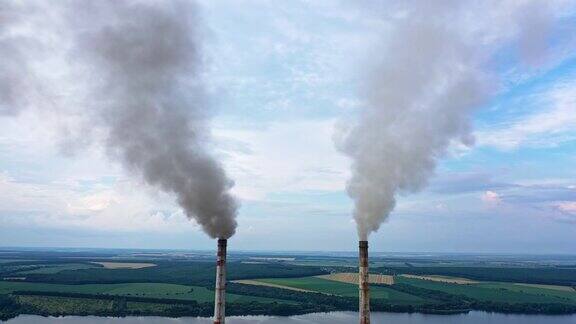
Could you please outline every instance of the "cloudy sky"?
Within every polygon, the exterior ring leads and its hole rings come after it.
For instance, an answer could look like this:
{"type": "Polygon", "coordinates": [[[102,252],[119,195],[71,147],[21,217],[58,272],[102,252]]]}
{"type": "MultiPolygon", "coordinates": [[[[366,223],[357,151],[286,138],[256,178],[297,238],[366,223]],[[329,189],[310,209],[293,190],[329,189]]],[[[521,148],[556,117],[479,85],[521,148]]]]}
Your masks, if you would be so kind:
{"type": "MultiPolygon", "coordinates": [[[[212,121],[213,150],[235,183],[233,192],[241,202],[238,231],[231,241],[233,249],[262,250],[355,250],[357,237],[351,214],[353,206],[345,191],[351,162],[334,147],[335,126],[365,104],[359,93],[361,75],[370,67],[364,64],[386,46],[390,16],[357,1],[245,1],[201,0],[199,6],[203,26],[210,96],[217,110],[212,121]]],[[[573,253],[576,242],[576,27],[573,6],[566,6],[549,28],[551,36],[546,53],[535,62],[513,54],[509,48],[492,60],[498,81],[496,95],[474,114],[475,146],[452,145],[449,156],[441,161],[429,186],[420,193],[399,196],[397,208],[379,231],[370,237],[374,251],[573,253]]],[[[67,130],[61,124],[73,125],[73,116],[57,116],[29,109],[14,117],[0,117],[0,246],[104,247],[208,249],[215,244],[195,224],[187,219],[171,197],[129,176],[96,145],[79,146],[61,144],[67,130]]]]}

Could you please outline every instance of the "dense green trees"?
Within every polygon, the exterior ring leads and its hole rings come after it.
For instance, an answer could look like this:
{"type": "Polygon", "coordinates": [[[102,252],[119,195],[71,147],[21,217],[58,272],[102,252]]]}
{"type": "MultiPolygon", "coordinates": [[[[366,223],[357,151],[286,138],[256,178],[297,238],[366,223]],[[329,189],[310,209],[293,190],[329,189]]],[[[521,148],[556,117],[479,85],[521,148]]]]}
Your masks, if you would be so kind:
{"type": "Polygon", "coordinates": [[[396,274],[435,275],[440,275],[467,278],[480,281],[518,282],[525,283],[542,284],[576,286],[576,268],[564,267],[565,268],[553,267],[524,268],[516,267],[388,267],[386,268],[374,268],[373,270],[377,272],[396,274]]]}
{"type": "Polygon", "coordinates": [[[11,297],[7,295],[0,295],[0,321],[4,321],[17,316],[20,314],[25,313],[26,310],[11,297]]]}
{"type": "MultiPolygon", "coordinates": [[[[64,271],[54,274],[35,274],[27,275],[27,281],[36,282],[68,284],[113,283],[155,282],[205,286],[210,287],[214,283],[215,264],[211,262],[190,262],[164,261],[157,262],[158,266],[141,269],[109,269],[99,268],[70,271],[64,271]]],[[[268,277],[301,277],[325,274],[326,270],[319,267],[307,267],[279,264],[268,264],[264,266],[257,264],[247,264],[239,262],[230,262],[228,266],[229,280],[250,279],[268,277]]]]}

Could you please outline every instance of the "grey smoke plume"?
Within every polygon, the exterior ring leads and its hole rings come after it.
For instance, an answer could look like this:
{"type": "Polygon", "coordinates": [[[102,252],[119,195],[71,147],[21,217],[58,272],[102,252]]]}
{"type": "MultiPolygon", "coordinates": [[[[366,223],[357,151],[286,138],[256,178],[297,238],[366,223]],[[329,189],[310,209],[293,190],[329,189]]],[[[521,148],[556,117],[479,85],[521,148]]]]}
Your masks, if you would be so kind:
{"type": "MultiPolygon", "coordinates": [[[[472,113],[495,93],[495,79],[488,66],[494,53],[506,46],[519,43],[530,51],[531,59],[539,52],[545,40],[541,32],[529,34],[535,28],[542,29],[551,18],[543,15],[551,15],[547,1],[471,1],[451,0],[429,1],[387,1],[383,12],[392,13],[388,19],[391,29],[382,49],[374,52],[363,90],[366,105],[360,109],[357,119],[345,125],[336,136],[339,148],[352,159],[352,176],[347,187],[348,193],[355,203],[354,215],[360,239],[365,241],[371,232],[375,232],[394,209],[397,195],[422,190],[434,172],[438,160],[446,156],[449,147],[454,141],[470,146],[474,141],[471,131],[472,113]]],[[[370,8],[373,13],[383,8],[376,6],[370,8]]],[[[368,0],[368,6],[377,4],[368,0]]]]}
{"type": "MultiPolygon", "coordinates": [[[[50,2],[49,6],[59,8],[46,11],[66,23],[65,33],[48,35],[59,40],[59,46],[67,46],[66,55],[78,83],[71,93],[77,97],[83,117],[96,132],[110,156],[121,162],[128,171],[152,185],[174,195],[188,217],[195,219],[212,238],[230,238],[236,231],[237,201],[229,194],[233,184],[209,150],[210,137],[209,122],[212,112],[204,91],[202,76],[201,29],[196,7],[189,1],[166,0],[158,1],[113,0],[69,1],[50,2]]],[[[22,70],[11,70],[3,65],[0,91],[3,110],[13,114],[22,105],[17,101],[25,95],[26,83],[20,81],[22,70]]],[[[3,33],[0,37],[0,54],[7,54],[10,60],[22,66],[31,66],[30,62],[42,55],[31,46],[11,37],[10,33],[3,33]]],[[[6,16],[21,19],[23,14],[30,14],[33,10],[8,1],[0,6],[0,20],[6,16]]],[[[28,38],[40,45],[43,40],[36,39],[28,33],[28,38]]],[[[10,20],[3,20],[3,24],[10,24],[10,20]]],[[[59,90],[68,93],[71,89],[59,90]]]]}

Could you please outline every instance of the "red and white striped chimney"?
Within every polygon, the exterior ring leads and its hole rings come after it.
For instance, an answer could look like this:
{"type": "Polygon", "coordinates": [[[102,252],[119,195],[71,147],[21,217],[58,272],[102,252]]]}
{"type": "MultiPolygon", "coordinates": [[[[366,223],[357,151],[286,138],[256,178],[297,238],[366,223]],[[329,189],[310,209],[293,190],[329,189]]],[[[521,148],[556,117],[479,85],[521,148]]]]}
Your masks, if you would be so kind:
{"type": "Polygon", "coordinates": [[[216,272],[215,297],[214,324],[225,324],[225,298],[226,276],[226,261],[227,239],[218,239],[217,265],[216,272]]]}
{"type": "Polygon", "coordinates": [[[368,255],[368,241],[359,241],[359,306],[360,324],[370,324],[370,307],[369,284],[369,278],[368,255]]]}

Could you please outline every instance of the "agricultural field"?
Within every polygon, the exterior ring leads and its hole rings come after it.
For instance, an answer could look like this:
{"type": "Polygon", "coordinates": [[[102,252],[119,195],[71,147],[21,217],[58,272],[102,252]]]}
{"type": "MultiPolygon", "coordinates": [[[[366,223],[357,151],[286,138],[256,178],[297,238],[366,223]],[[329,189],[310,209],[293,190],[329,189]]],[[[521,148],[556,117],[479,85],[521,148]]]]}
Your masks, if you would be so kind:
{"type": "Polygon", "coordinates": [[[482,283],[477,286],[484,288],[488,288],[518,292],[536,295],[541,295],[572,300],[572,301],[576,303],[576,290],[572,287],[561,286],[541,285],[515,284],[517,283],[482,283]]]}
{"type": "Polygon", "coordinates": [[[150,263],[145,263],[123,262],[93,262],[91,263],[97,264],[107,269],[140,269],[145,268],[152,267],[156,266],[156,264],[150,263]]]}
{"type": "MultiPolygon", "coordinates": [[[[323,275],[317,276],[318,278],[335,281],[354,284],[358,284],[359,281],[359,277],[358,273],[334,273],[327,275],[323,275]]],[[[369,276],[369,282],[373,284],[394,285],[394,276],[389,275],[371,274],[369,276]]]]}
{"type": "MultiPolygon", "coordinates": [[[[306,277],[302,278],[283,278],[261,279],[255,281],[276,285],[278,287],[287,287],[294,288],[326,294],[347,297],[358,297],[358,284],[347,283],[315,277],[306,277]]],[[[424,299],[388,288],[383,286],[371,286],[371,297],[375,299],[381,299],[396,304],[408,304],[413,303],[418,304],[427,302],[424,299]]]]}
{"type": "Polygon", "coordinates": [[[548,285],[532,284],[516,283],[515,285],[528,287],[532,287],[545,289],[549,289],[562,291],[571,292],[576,292],[576,286],[566,286],[548,285]]]}
{"type": "Polygon", "coordinates": [[[400,276],[395,281],[400,284],[406,284],[415,287],[444,292],[453,295],[458,295],[468,297],[476,300],[509,303],[548,303],[571,304],[576,304],[576,293],[565,292],[551,289],[545,289],[541,288],[520,286],[513,283],[489,283],[467,284],[458,284],[412,278],[408,278],[400,276]]]}
{"type": "Polygon", "coordinates": [[[528,264],[523,267],[493,267],[479,266],[475,267],[471,266],[461,267],[446,266],[438,267],[429,267],[381,268],[373,269],[376,271],[382,271],[393,274],[405,274],[423,276],[431,276],[429,275],[449,277],[463,278],[475,281],[489,281],[522,283],[567,286],[576,286],[576,268],[573,267],[545,266],[538,267],[532,264],[528,264]]]}
{"type": "Polygon", "coordinates": [[[256,286],[259,286],[277,288],[296,291],[305,292],[315,292],[312,290],[303,289],[285,285],[272,283],[263,281],[255,280],[237,280],[232,282],[242,284],[256,286]]]}
{"type": "MultiPolygon", "coordinates": [[[[0,281],[0,294],[8,294],[19,291],[52,292],[69,293],[99,295],[109,295],[169,299],[193,300],[199,302],[212,302],[214,298],[214,292],[204,287],[157,283],[138,283],[116,284],[65,285],[21,282],[5,282],[0,281]]],[[[231,294],[227,294],[227,300],[231,302],[240,302],[240,303],[256,301],[261,302],[276,302],[280,300],[266,298],[231,294]]]]}
{"type": "Polygon", "coordinates": [[[410,278],[415,279],[427,280],[431,281],[448,283],[457,284],[476,284],[480,282],[464,278],[452,277],[443,276],[431,275],[425,276],[419,275],[415,275],[403,274],[402,277],[410,278]]]}

